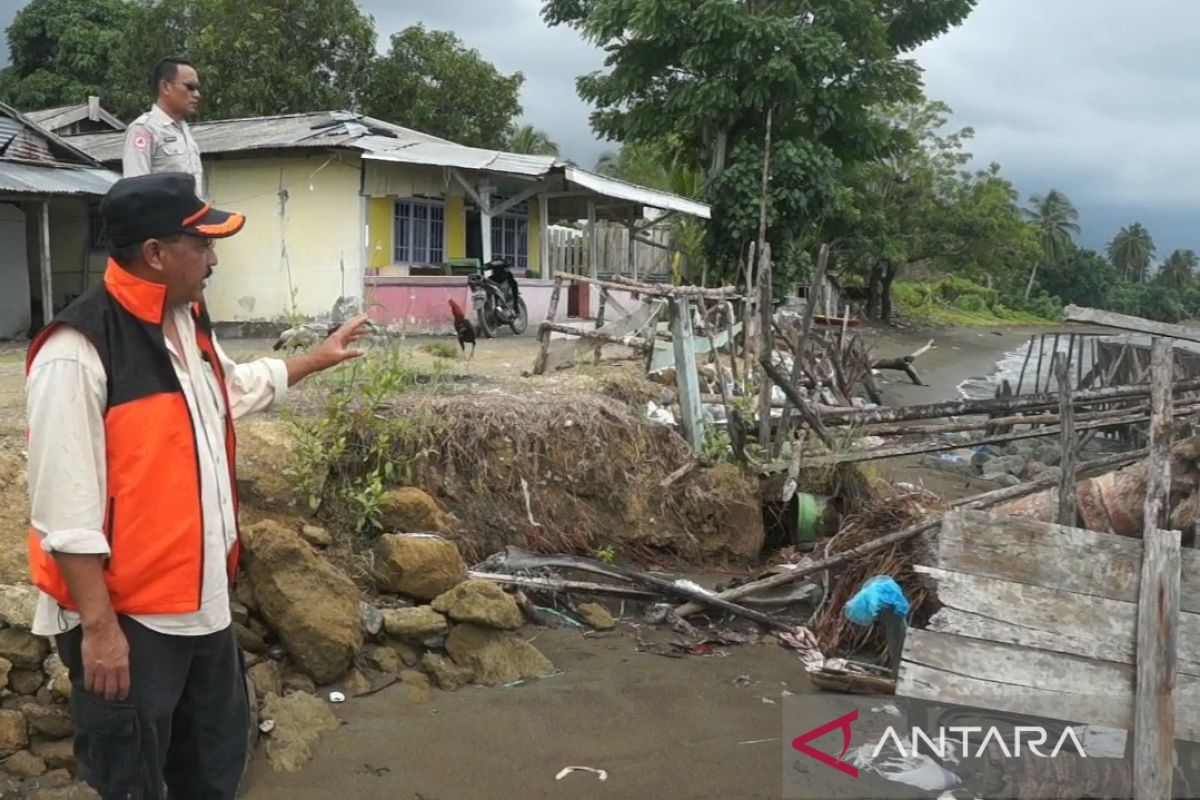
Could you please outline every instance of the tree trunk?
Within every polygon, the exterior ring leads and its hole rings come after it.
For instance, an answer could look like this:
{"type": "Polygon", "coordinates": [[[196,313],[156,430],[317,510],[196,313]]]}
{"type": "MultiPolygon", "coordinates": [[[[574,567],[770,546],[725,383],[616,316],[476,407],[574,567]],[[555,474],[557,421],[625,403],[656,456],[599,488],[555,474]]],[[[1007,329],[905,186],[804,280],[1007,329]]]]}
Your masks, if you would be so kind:
{"type": "Polygon", "coordinates": [[[881,293],[881,318],[886,323],[891,324],[892,320],[892,299],[891,292],[893,282],[896,276],[897,271],[895,265],[890,262],[885,262],[885,271],[882,278],[881,293]]]}
{"type": "Polygon", "coordinates": [[[881,303],[882,265],[878,263],[873,264],[870,272],[867,304],[865,312],[866,316],[869,320],[876,320],[879,318],[881,303]]]}
{"type": "Polygon", "coordinates": [[[1034,261],[1031,271],[1024,298],[1027,302],[1030,297],[1036,274],[1038,264],[1034,261]]]}

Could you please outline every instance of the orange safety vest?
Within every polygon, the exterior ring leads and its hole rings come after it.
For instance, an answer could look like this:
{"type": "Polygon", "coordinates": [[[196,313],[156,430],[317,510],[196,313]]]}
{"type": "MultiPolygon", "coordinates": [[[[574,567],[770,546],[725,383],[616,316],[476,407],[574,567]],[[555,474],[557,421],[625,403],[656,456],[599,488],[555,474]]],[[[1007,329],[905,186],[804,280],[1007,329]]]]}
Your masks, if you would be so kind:
{"type": "MultiPolygon", "coordinates": [[[[65,308],[33,341],[27,354],[26,375],[49,334],[62,325],[81,331],[97,349],[107,377],[107,402],[104,416],[107,474],[107,492],[104,531],[111,549],[103,570],[114,611],[124,614],[165,614],[195,612],[200,609],[204,567],[204,520],[195,425],[167,349],[162,325],[166,302],[166,287],[136,278],[110,259],[101,285],[86,292],[65,308]]],[[[225,438],[236,519],[238,505],[234,459],[235,435],[222,367],[213,345],[211,320],[202,304],[193,304],[197,346],[221,383],[226,423],[225,438]]],[[[54,556],[42,550],[40,534],[30,526],[28,546],[33,583],[67,609],[76,610],[54,556]]],[[[231,585],[236,575],[240,546],[240,531],[228,558],[227,567],[231,585]]]]}

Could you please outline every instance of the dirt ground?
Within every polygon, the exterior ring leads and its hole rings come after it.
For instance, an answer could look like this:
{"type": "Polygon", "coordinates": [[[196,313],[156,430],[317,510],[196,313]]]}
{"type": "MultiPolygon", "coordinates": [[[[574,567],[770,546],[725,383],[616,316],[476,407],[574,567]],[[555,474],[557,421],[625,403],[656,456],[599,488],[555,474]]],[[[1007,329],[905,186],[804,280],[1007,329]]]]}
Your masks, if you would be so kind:
{"type": "MultiPolygon", "coordinates": [[[[729,647],[724,657],[669,658],[637,652],[630,629],[624,626],[605,638],[586,638],[574,631],[543,631],[535,643],[562,671],[560,675],[511,689],[468,688],[455,693],[436,692],[429,706],[405,705],[402,693],[390,690],[335,706],[343,727],[322,738],[313,761],[297,774],[274,773],[261,757],[252,766],[245,800],[297,800],[351,796],[364,799],[463,800],[509,796],[543,798],[663,797],[683,800],[779,797],[784,735],[781,708],[777,703],[784,688],[799,694],[811,690],[796,655],[776,645],[729,647]],[[556,772],[569,764],[607,769],[608,781],[580,772],[555,781],[556,772]],[[750,675],[751,686],[734,684],[740,675],[750,675]]],[[[919,367],[928,387],[909,386],[899,373],[885,375],[884,386],[890,404],[921,403],[955,398],[962,379],[988,374],[996,361],[1026,338],[1022,331],[957,330],[928,332],[888,331],[873,337],[879,357],[907,354],[934,337],[939,347],[920,358],[919,367]]],[[[472,361],[455,360],[453,370],[484,391],[501,391],[509,383],[523,391],[553,391],[579,378],[566,372],[525,383],[519,373],[530,370],[537,350],[534,337],[508,337],[481,342],[472,361]]],[[[0,447],[22,448],[24,406],[22,364],[24,345],[0,345],[0,447]]],[[[951,495],[984,489],[980,482],[915,467],[913,458],[880,463],[881,472],[951,495]]],[[[226,352],[239,361],[272,354],[270,340],[225,340],[226,352]]],[[[418,363],[434,361],[420,347],[434,340],[410,338],[418,363]]],[[[808,797],[825,797],[818,769],[808,797]]],[[[302,388],[290,402],[303,402],[302,388]]]]}

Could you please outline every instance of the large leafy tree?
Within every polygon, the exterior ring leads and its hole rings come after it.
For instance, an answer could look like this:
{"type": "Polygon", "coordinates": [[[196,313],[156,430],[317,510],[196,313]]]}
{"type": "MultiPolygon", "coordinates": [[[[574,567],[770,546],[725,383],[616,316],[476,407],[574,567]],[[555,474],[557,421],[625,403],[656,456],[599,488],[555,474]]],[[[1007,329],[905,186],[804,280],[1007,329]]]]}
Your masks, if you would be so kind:
{"type": "Polygon", "coordinates": [[[201,107],[202,117],[217,119],[356,107],[374,53],[375,35],[372,17],[363,14],[354,0],[137,0],[133,34],[122,49],[115,103],[118,112],[129,118],[145,110],[154,99],[149,75],[156,60],[167,55],[183,55],[197,64],[205,94],[201,107]]]}
{"type": "Polygon", "coordinates": [[[1108,257],[1121,276],[1127,280],[1144,282],[1149,276],[1149,268],[1152,262],[1156,248],[1149,231],[1139,222],[1134,222],[1119,231],[1108,246],[1108,257]]]}
{"type": "Polygon", "coordinates": [[[129,45],[129,29],[136,10],[125,0],[33,0],[17,12],[7,32],[11,64],[0,72],[0,96],[8,103],[24,110],[29,110],[84,102],[88,95],[107,96],[113,83],[117,56],[129,45]]]}
{"type": "Polygon", "coordinates": [[[758,228],[766,121],[772,117],[772,180],[769,196],[768,234],[779,269],[795,271],[805,265],[805,236],[838,203],[843,164],[876,156],[887,140],[887,132],[869,112],[876,104],[917,99],[920,79],[916,65],[900,56],[966,18],[976,0],[845,0],[836,4],[809,0],[544,0],[543,15],[550,25],[569,24],[607,52],[604,70],[578,79],[579,94],[595,106],[591,124],[600,135],[621,142],[648,142],[674,137],[687,160],[710,171],[706,195],[715,208],[707,246],[717,269],[732,275],[758,228]]]}
{"type": "Polygon", "coordinates": [[[521,112],[519,92],[524,80],[522,73],[503,74],[473,49],[468,49],[452,32],[429,30],[420,25],[410,27],[392,36],[390,52],[372,65],[363,103],[364,110],[370,115],[470,146],[501,149],[506,145],[511,125],[521,112]]]}
{"type": "Polygon", "coordinates": [[[1171,289],[1183,292],[1190,288],[1193,283],[1197,266],[1200,266],[1200,260],[1192,249],[1174,250],[1166,259],[1156,277],[1156,283],[1171,289]]]}
{"type": "MultiPolygon", "coordinates": [[[[1052,189],[1044,195],[1036,195],[1031,198],[1032,207],[1026,210],[1027,218],[1038,228],[1042,252],[1041,263],[1047,265],[1061,264],[1069,252],[1075,235],[1079,234],[1078,212],[1067,196],[1057,189],[1052,189]]],[[[1029,300],[1034,284],[1039,263],[1035,260],[1032,264],[1024,298],[1029,300]]]]}

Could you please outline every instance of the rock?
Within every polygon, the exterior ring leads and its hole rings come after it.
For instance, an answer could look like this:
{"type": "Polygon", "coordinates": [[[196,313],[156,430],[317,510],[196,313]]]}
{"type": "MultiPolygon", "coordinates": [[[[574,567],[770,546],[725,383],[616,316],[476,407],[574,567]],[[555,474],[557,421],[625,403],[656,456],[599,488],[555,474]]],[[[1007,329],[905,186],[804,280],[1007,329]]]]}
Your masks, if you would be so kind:
{"type": "Polygon", "coordinates": [[[236,600],[232,600],[230,604],[231,614],[233,621],[238,624],[244,626],[248,623],[249,617],[249,608],[242,603],[236,600]]]}
{"type": "Polygon", "coordinates": [[[23,669],[39,669],[49,650],[49,642],[44,638],[36,636],[26,631],[14,628],[7,628],[0,631],[0,656],[10,662],[15,667],[23,669]]]}
{"type": "Polygon", "coordinates": [[[1023,482],[1020,478],[1005,472],[984,475],[984,478],[998,483],[1002,486],[1007,487],[1019,485],[1023,482]]]}
{"type": "Polygon", "coordinates": [[[31,800],[100,800],[100,796],[88,786],[82,783],[72,783],[70,774],[55,775],[58,771],[48,772],[38,780],[39,785],[46,787],[31,795],[31,800]]]}
{"type": "Polygon", "coordinates": [[[616,622],[607,608],[598,603],[593,602],[582,604],[576,608],[579,615],[588,626],[599,631],[606,631],[615,628],[616,622]]]}
{"type": "Polygon", "coordinates": [[[29,500],[27,484],[27,464],[16,443],[8,447],[0,448],[0,583],[30,583],[28,560],[27,540],[29,529],[29,500]]]}
{"type": "Polygon", "coordinates": [[[1062,472],[1062,468],[1058,466],[1048,466],[1039,477],[1040,478],[1050,481],[1057,481],[1061,480],[1062,472]]]}
{"type": "Polygon", "coordinates": [[[271,636],[271,629],[261,620],[253,616],[248,620],[247,628],[253,633],[264,640],[271,636]]]}
{"type": "Polygon", "coordinates": [[[297,692],[286,696],[268,695],[264,700],[263,718],[275,721],[274,727],[269,736],[265,737],[264,747],[268,761],[274,770],[296,772],[312,757],[312,749],[322,733],[334,731],[341,725],[328,703],[312,694],[297,692]]]}
{"type": "Polygon", "coordinates": [[[49,769],[65,769],[72,770],[75,766],[75,759],[73,742],[70,738],[61,740],[41,742],[33,745],[32,750],[34,754],[41,758],[49,769]]]}
{"type": "Polygon", "coordinates": [[[270,661],[263,661],[248,669],[246,673],[253,685],[257,696],[264,697],[270,694],[283,695],[283,689],[280,671],[276,664],[270,661]]]}
{"type": "Polygon", "coordinates": [[[525,622],[524,614],[515,599],[495,583],[484,580],[467,580],[435,599],[431,605],[434,610],[445,614],[455,621],[475,623],[502,630],[514,630],[521,627],[525,622]]]}
{"type": "Polygon", "coordinates": [[[1058,444],[1042,443],[1036,451],[1040,460],[1048,466],[1059,466],[1062,461],[1062,449],[1058,444]]]}
{"type": "Polygon", "coordinates": [[[444,634],[448,629],[448,623],[442,615],[429,606],[419,606],[410,608],[388,609],[382,612],[384,627],[388,634],[399,638],[419,640],[427,636],[444,634]]]}
{"type": "Polygon", "coordinates": [[[431,600],[447,591],[466,578],[466,566],[456,545],[450,540],[437,536],[418,534],[386,534],[378,538],[375,548],[375,580],[380,591],[403,594],[422,600],[431,600]]]}
{"type": "Polygon", "coordinates": [[[469,667],[456,665],[449,657],[433,653],[426,653],[422,660],[422,666],[432,677],[437,686],[446,691],[455,691],[471,683],[475,672],[469,667]]]}
{"type": "Polygon", "coordinates": [[[21,750],[5,759],[2,765],[4,770],[20,778],[33,778],[43,775],[47,770],[47,765],[43,759],[25,750],[21,750]]]}
{"type": "Polygon", "coordinates": [[[38,593],[37,588],[29,584],[20,584],[0,585],[0,618],[10,626],[20,628],[27,631],[31,629],[38,599],[38,593]]]}
{"type": "Polygon", "coordinates": [[[399,655],[401,659],[406,666],[413,667],[420,663],[421,657],[421,651],[419,647],[412,643],[401,641],[389,641],[388,646],[395,650],[399,655]]]}
{"type": "Polygon", "coordinates": [[[406,664],[401,655],[395,648],[377,645],[370,645],[364,649],[363,655],[364,661],[367,665],[385,673],[399,675],[404,669],[406,664]]]}
{"type": "Polygon", "coordinates": [[[293,670],[286,670],[283,676],[282,685],[285,693],[292,692],[303,692],[311,694],[315,694],[317,690],[315,682],[308,676],[293,670]]]}
{"type": "Polygon", "coordinates": [[[351,580],[318,554],[294,532],[268,519],[249,528],[245,532],[247,574],[262,615],[301,670],[321,684],[332,682],[344,674],[363,643],[359,591],[351,580]]]}
{"type": "Polygon", "coordinates": [[[1025,455],[1007,455],[989,461],[983,468],[983,476],[989,477],[999,473],[1007,473],[1010,475],[1019,476],[1025,469],[1028,459],[1025,455]]]}
{"type": "Polygon", "coordinates": [[[256,654],[243,651],[242,655],[244,668],[247,670],[252,667],[262,662],[263,656],[256,654]]]}
{"type": "Polygon", "coordinates": [[[27,702],[19,708],[27,720],[30,733],[53,739],[61,739],[73,735],[74,727],[68,708],[64,705],[41,706],[31,702],[27,702]]]}
{"type": "Polygon", "coordinates": [[[41,670],[24,670],[14,669],[9,674],[9,687],[18,694],[29,695],[35,694],[42,685],[44,679],[41,670]]]}
{"type": "Polygon", "coordinates": [[[376,636],[383,630],[383,618],[382,614],[378,609],[364,601],[360,603],[360,608],[364,630],[368,636],[376,636]]]}
{"type": "Polygon", "coordinates": [[[1047,468],[1046,464],[1036,460],[1029,460],[1021,476],[1028,480],[1041,474],[1047,468]]]}
{"type": "Polygon", "coordinates": [[[315,491],[323,482],[321,476],[315,472],[308,476],[308,481],[300,480],[288,473],[301,467],[294,450],[294,439],[284,423],[260,418],[238,421],[237,480],[239,493],[244,504],[268,511],[292,512],[309,509],[309,500],[305,493],[304,483],[310,483],[315,491]]]}
{"type": "Polygon", "coordinates": [[[8,685],[8,677],[10,674],[13,667],[11,662],[4,658],[0,658],[0,689],[5,689],[8,685]]]}
{"type": "Polygon", "coordinates": [[[372,683],[364,673],[356,668],[351,670],[343,680],[343,689],[346,694],[352,697],[358,697],[369,694],[373,689],[372,683]]]}
{"type": "Polygon", "coordinates": [[[240,647],[246,652],[261,655],[267,653],[268,647],[262,636],[239,623],[235,623],[235,634],[240,647]]]}
{"type": "Polygon", "coordinates": [[[307,542],[315,547],[322,548],[326,548],[332,544],[332,537],[326,529],[318,526],[305,524],[301,530],[301,535],[307,542]]]}
{"type": "Polygon", "coordinates": [[[380,525],[385,530],[400,533],[445,533],[450,530],[445,512],[435,499],[421,489],[413,487],[402,487],[388,492],[380,499],[380,525]]]}
{"type": "Polygon", "coordinates": [[[416,705],[428,703],[432,700],[432,689],[429,677],[419,671],[411,670],[405,670],[399,676],[398,687],[402,693],[403,702],[416,705]]]}
{"type": "Polygon", "coordinates": [[[240,581],[237,586],[236,591],[236,595],[237,601],[246,607],[252,613],[258,611],[258,606],[249,583],[245,581],[240,581]]]}
{"type": "Polygon", "coordinates": [[[9,756],[26,748],[29,743],[29,739],[26,718],[20,711],[8,709],[0,711],[0,757],[9,756]]]}
{"type": "Polygon", "coordinates": [[[456,664],[471,668],[475,681],[488,686],[500,685],[523,679],[541,677],[551,674],[555,671],[554,665],[538,650],[512,633],[499,631],[468,623],[457,625],[451,630],[446,643],[447,651],[456,664]]]}

